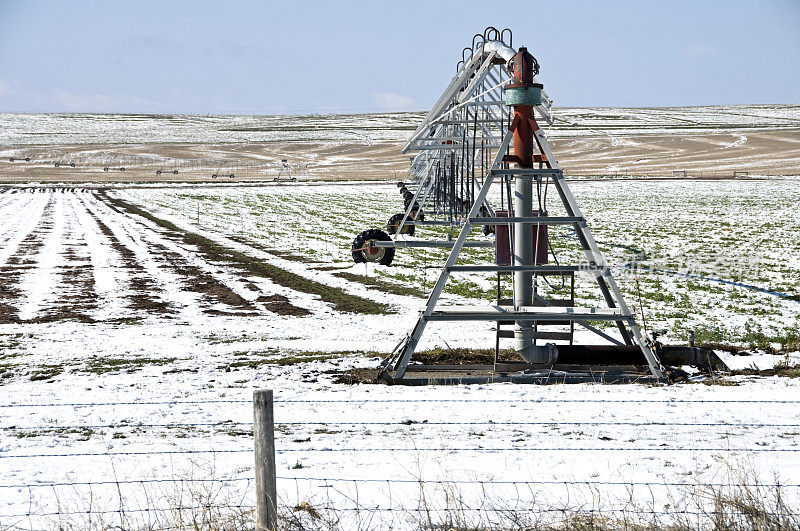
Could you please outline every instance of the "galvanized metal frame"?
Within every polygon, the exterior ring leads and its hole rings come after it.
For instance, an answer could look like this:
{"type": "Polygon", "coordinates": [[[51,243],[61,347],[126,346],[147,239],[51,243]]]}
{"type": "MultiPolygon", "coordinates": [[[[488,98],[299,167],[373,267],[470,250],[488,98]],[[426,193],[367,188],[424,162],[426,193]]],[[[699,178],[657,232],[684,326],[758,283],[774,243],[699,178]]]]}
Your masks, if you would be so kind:
{"type": "MultiPolygon", "coordinates": [[[[653,376],[662,380],[663,374],[661,364],[640,331],[633,315],[611,274],[611,270],[590,231],[561,172],[557,169],[547,170],[502,170],[499,166],[506,148],[513,138],[513,132],[509,131],[496,156],[492,169],[497,171],[490,171],[466,220],[420,316],[413,329],[382,363],[384,376],[396,381],[402,379],[408,369],[409,363],[428,322],[437,321],[481,321],[540,320],[578,324],[615,343],[620,343],[600,330],[588,325],[587,321],[615,321],[631,333],[636,345],[640,348],[653,376]],[[478,217],[481,201],[485,200],[497,176],[510,173],[516,178],[530,178],[536,175],[552,179],[567,210],[579,215],[558,219],[554,224],[572,223],[583,245],[585,254],[592,266],[541,266],[457,265],[458,255],[468,242],[469,232],[490,220],[498,223],[498,218],[478,217]],[[540,306],[520,307],[493,305],[481,307],[438,307],[438,301],[452,272],[499,271],[505,272],[522,270],[535,272],[586,271],[610,288],[613,298],[606,308],[545,307],[540,306]]],[[[502,218],[503,223],[523,223],[536,224],[541,218],[509,219],[502,218]]]]}
{"type": "MultiPolygon", "coordinates": [[[[661,364],[637,325],[634,317],[612,275],[609,266],[592,235],[541,129],[535,131],[535,141],[550,168],[510,169],[503,159],[513,141],[513,133],[509,128],[512,113],[503,101],[502,85],[511,76],[504,62],[515,52],[505,43],[488,39],[485,32],[483,41],[473,45],[472,53],[460,63],[456,75],[403,148],[403,152],[416,151],[409,173],[413,195],[391,242],[376,242],[377,246],[451,248],[449,255],[414,327],[382,362],[382,376],[390,381],[402,380],[428,322],[454,320],[509,321],[513,320],[561,322],[577,324],[616,344],[635,344],[640,348],[653,376],[663,380],[661,364]],[[556,272],[586,272],[595,278],[607,308],[578,308],[542,305],[543,298],[536,296],[539,305],[528,307],[505,307],[498,305],[482,307],[439,307],[439,300],[451,273],[487,271],[549,273],[556,272]],[[590,266],[456,265],[463,247],[492,247],[494,242],[468,240],[473,227],[501,224],[572,225],[590,266]],[[496,181],[540,178],[554,185],[567,213],[561,217],[509,217],[499,222],[488,200],[489,193],[496,181]],[[466,219],[444,210],[431,197],[438,183],[435,168],[447,161],[467,165],[469,177],[466,182],[478,192],[470,200],[466,219]],[[402,228],[408,224],[431,224],[461,226],[456,241],[411,239],[400,236],[402,228]],[[616,321],[623,342],[590,325],[588,321],[616,321]],[[488,170],[478,179],[474,164],[480,146],[480,166],[488,170]],[[421,208],[427,219],[418,223],[411,216],[415,208],[421,208]],[[483,155],[494,151],[492,164],[487,169],[483,155]],[[461,160],[465,153],[471,154],[472,161],[461,160]]],[[[535,112],[551,124],[550,98],[543,92],[543,104],[535,107],[535,112]]]]}

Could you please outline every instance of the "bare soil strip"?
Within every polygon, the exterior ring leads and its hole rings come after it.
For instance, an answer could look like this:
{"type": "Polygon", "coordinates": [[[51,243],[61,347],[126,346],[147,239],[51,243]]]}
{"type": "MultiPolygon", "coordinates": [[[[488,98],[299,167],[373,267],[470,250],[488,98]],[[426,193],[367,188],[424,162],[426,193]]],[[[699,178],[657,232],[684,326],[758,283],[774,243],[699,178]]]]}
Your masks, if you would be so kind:
{"type": "Polygon", "coordinates": [[[2,282],[0,282],[0,324],[20,322],[17,305],[12,303],[22,300],[22,290],[18,287],[23,276],[37,262],[33,257],[37,255],[44,244],[43,239],[39,237],[39,233],[53,224],[48,219],[52,212],[53,206],[52,198],[49,198],[40,212],[38,217],[32,217],[28,225],[19,228],[25,235],[19,243],[5,249],[8,253],[13,253],[4,265],[0,266],[0,275],[2,275],[2,282]]]}
{"type": "MultiPolygon", "coordinates": [[[[40,198],[33,201],[41,205],[40,211],[26,209],[31,219],[25,219],[25,210],[18,215],[12,212],[13,224],[9,230],[11,237],[2,250],[10,255],[5,265],[0,266],[4,278],[0,288],[0,323],[40,323],[73,320],[84,322],[112,322],[133,317],[194,315],[199,312],[215,315],[255,316],[270,313],[295,316],[309,315],[311,311],[294,305],[284,295],[264,293],[257,285],[225,272],[230,262],[213,263],[196,252],[193,245],[186,245],[184,234],[170,230],[164,233],[93,194],[75,194],[65,189],[50,189],[30,195],[40,198]],[[99,280],[106,284],[99,290],[99,280]]],[[[233,266],[238,272],[241,268],[237,261],[233,266]]]]}
{"type": "MultiPolygon", "coordinates": [[[[62,239],[60,246],[63,250],[59,253],[61,258],[59,264],[52,273],[57,289],[56,294],[48,293],[37,315],[29,322],[53,322],[67,320],[86,322],[95,322],[93,315],[97,309],[98,296],[95,290],[95,282],[89,249],[85,240],[76,230],[74,207],[70,204],[70,210],[64,213],[64,234],[55,236],[62,239]]],[[[64,202],[64,197],[56,197],[56,201],[64,202]]]]}
{"type": "MultiPolygon", "coordinates": [[[[277,168],[264,169],[264,162],[288,159],[293,166],[302,167],[299,178],[321,180],[397,180],[407,178],[408,157],[400,152],[405,142],[384,141],[371,143],[343,140],[335,143],[278,141],[274,142],[223,143],[75,144],[58,146],[64,157],[78,161],[77,166],[55,168],[50,163],[13,164],[0,160],[0,180],[8,182],[36,181],[111,182],[208,182],[272,181],[278,174],[277,168]],[[164,160],[168,157],[181,167],[178,175],[167,171],[157,175],[158,164],[145,162],[164,160]],[[130,159],[124,172],[103,172],[103,165],[116,158],[130,159]],[[213,161],[227,161],[231,167],[221,168],[213,161]],[[98,153],[106,154],[103,160],[97,160],[98,153]]],[[[744,127],[723,128],[720,132],[684,131],[674,133],[634,134],[618,131],[606,123],[587,136],[552,136],[551,146],[561,166],[572,175],[628,175],[671,176],[673,171],[687,171],[690,175],[720,173],[730,177],[734,171],[769,176],[800,174],[800,129],[769,129],[744,127]]],[[[45,152],[49,147],[32,145],[23,150],[32,153],[45,152]]]]}
{"type": "Polygon", "coordinates": [[[297,291],[317,295],[324,301],[332,304],[336,311],[367,314],[382,314],[390,312],[388,305],[347,293],[340,289],[325,285],[297,274],[259,260],[224,246],[205,237],[182,229],[170,222],[157,217],[138,207],[122,200],[101,194],[102,200],[126,212],[144,217],[182,238],[183,242],[194,246],[210,260],[219,260],[233,264],[251,274],[269,279],[275,283],[297,291]]]}
{"type": "Polygon", "coordinates": [[[42,229],[34,232],[41,239],[43,243],[36,255],[31,258],[32,268],[26,272],[20,282],[20,287],[23,292],[23,296],[18,305],[18,312],[20,319],[27,321],[39,316],[45,306],[55,299],[58,283],[58,269],[62,264],[61,252],[63,248],[65,236],[65,217],[63,200],[56,194],[49,194],[53,206],[51,212],[43,217],[42,229]]]}
{"type": "MultiPolygon", "coordinates": [[[[203,295],[206,300],[213,304],[222,304],[230,307],[238,311],[232,311],[207,308],[203,312],[218,315],[255,315],[259,313],[257,308],[240,294],[208,272],[193,264],[182,254],[168,248],[162,244],[154,242],[149,242],[149,249],[166,259],[165,263],[182,277],[183,286],[186,290],[203,295]]],[[[165,235],[166,239],[175,240],[169,235],[165,235]]]]}
{"type": "Polygon", "coordinates": [[[8,260],[16,251],[18,247],[23,241],[37,226],[45,208],[51,198],[42,196],[37,194],[30,194],[31,200],[27,201],[22,200],[15,213],[7,218],[5,224],[8,229],[7,234],[8,238],[0,244],[0,265],[5,264],[8,260]]]}
{"type": "Polygon", "coordinates": [[[291,304],[288,298],[280,294],[268,295],[270,296],[265,295],[258,298],[257,300],[263,304],[266,309],[279,315],[288,316],[304,316],[312,313],[308,310],[291,304]]]}
{"type": "Polygon", "coordinates": [[[187,290],[204,295],[208,299],[214,302],[226,305],[245,312],[233,312],[215,309],[204,309],[205,313],[220,315],[259,315],[255,307],[240,295],[204,271],[181,260],[179,265],[174,266],[176,271],[185,277],[184,284],[187,290]]]}
{"type": "MultiPolygon", "coordinates": [[[[161,262],[181,277],[183,289],[202,295],[204,299],[217,307],[203,309],[206,314],[247,316],[258,315],[267,312],[289,315],[305,315],[310,313],[308,310],[294,306],[286,300],[281,304],[276,306],[273,299],[268,300],[268,304],[262,304],[260,298],[267,296],[262,294],[260,288],[252,283],[230,278],[218,277],[212,271],[220,268],[210,260],[200,258],[194,246],[184,247],[186,243],[183,233],[177,233],[173,231],[166,231],[156,235],[152,228],[146,227],[148,234],[148,251],[158,256],[161,262]],[[249,295],[254,300],[249,300],[241,294],[249,295]],[[221,304],[226,308],[218,308],[221,304]]],[[[127,212],[108,202],[107,195],[100,198],[104,205],[119,215],[134,222],[127,212]]]]}
{"type": "Polygon", "coordinates": [[[118,252],[113,249],[107,237],[101,233],[98,225],[84,205],[79,195],[69,190],[69,197],[71,206],[76,218],[77,225],[86,244],[93,278],[94,288],[97,298],[95,318],[106,322],[121,319],[130,319],[134,314],[127,306],[127,299],[123,294],[129,290],[130,279],[128,273],[122,267],[122,261],[118,252]]]}
{"type": "Polygon", "coordinates": [[[366,286],[374,288],[383,292],[398,295],[419,297],[420,298],[427,298],[428,294],[424,291],[413,286],[401,285],[377,278],[353,273],[346,271],[334,272],[333,275],[349,281],[363,284],[366,286]]]}
{"type": "MultiPolygon", "coordinates": [[[[176,309],[159,295],[164,292],[157,285],[146,269],[137,259],[134,251],[122,244],[114,232],[99,218],[97,214],[87,207],[87,211],[96,224],[101,234],[106,237],[112,249],[118,253],[122,264],[122,268],[129,273],[128,284],[131,293],[127,296],[128,306],[131,310],[164,317],[168,317],[176,315],[176,309]]],[[[80,198],[86,208],[86,199],[80,198]]]]}
{"type": "Polygon", "coordinates": [[[157,277],[167,299],[185,303],[186,299],[184,295],[188,292],[198,295],[188,308],[183,308],[190,313],[196,309],[208,314],[223,315],[257,315],[267,311],[248,301],[236,290],[242,286],[226,285],[225,275],[213,272],[218,268],[197,257],[193,250],[183,248],[173,243],[166,236],[101,200],[92,206],[98,215],[100,209],[107,209],[109,213],[100,215],[108,224],[111,220],[116,228],[111,229],[124,246],[128,247],[145,268],[150,277],[157,277]],[[126,237],[120,238],[122,231],[126,237]]]}

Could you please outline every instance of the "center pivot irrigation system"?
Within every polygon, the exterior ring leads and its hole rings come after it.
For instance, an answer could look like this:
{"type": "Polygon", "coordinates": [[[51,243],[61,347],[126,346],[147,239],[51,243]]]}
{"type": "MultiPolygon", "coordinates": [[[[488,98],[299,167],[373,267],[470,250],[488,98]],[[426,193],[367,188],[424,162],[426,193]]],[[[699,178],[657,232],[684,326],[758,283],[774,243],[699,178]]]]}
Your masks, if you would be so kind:
{"type": "Polygon", "coordinates": [[[642,334],[575,199],[536,119],[552,124],[551,101],[536,78],[540,65],[524,46],[514,50],[511,30],[490,27],[473,37],[471,46],[464,48],[453,79],[402,150],[416,153],[411,162],[409,183],[397,183],[403,196],[405,211],[388,219],[387,230],[369,229],[356,236],[351,249],[354,262],[375,262],[389,266],[400,247],[452,248],[415,326],[383,362],[380,377],[389,382],[401,382],[415,372],[431,374],[443,368],[410,363],[428,322],[443,321],[495,321],[496,340],[494,364],[488,367],[494,374],[527,369],[550,371],[557,365],[647,365],[652,378],[665,380],[665,363],[701,365],[713,369],[722,365],[712,352],[692,347],[665,347],[642,334]],[[445,285],[454,273],[497,273],[497,301],[489,306],[439,305],[445,285]],[[587,262],[570,266],[556,260],[548,233],[548,227],[572,226],[587,262]],[[604,307],[575,307],[575,274],[591,275],[605,303],[604,307]],[[494,247],[495,263],[462,265],[458,259],[465,247],[494,247]],[[459,229],[457,239],[437,240],[413,238],[420,228],[435,225],[459,229]],[[521,362],[499,363],[500,338],[512,339],[521,362]],[[576,324],[605,339],[602,345],[574,345],[576,324]],[[546,191],[552,186],[562,202],[566,216],[548,216],[546,191]],[[601,321],[614,322],[620,337],[614,337],[589,323],[601,321]],[[511,276],[513,298],[504,298],[500,278],[511,276]],[[545,290],[554,276],[561,277],[561,289],[545,290]],[[480,230],[494,240],[469,238],[480,230]]]}

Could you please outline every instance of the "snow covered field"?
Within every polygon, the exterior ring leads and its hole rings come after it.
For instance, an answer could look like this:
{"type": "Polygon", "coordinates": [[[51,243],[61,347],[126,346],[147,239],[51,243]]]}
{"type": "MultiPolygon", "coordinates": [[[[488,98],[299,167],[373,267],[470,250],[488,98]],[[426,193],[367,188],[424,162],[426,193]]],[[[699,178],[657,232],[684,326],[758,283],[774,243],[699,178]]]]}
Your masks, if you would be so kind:
{"type": "MultiPolygon", "coordinates": [[[[120,115],[94,114],[26,114],[0,113],[0,145],[130,143],[163,143],[182,142],[205,143],[246,142],[345,142],[357,140],[404,142],[423,119],[424,112],[295,116],[287,115],[251,115],[235,116],[213,115],[120,115]]],[[[554,108],[555,123],[547,132],[550,138],[601,136],[610,130],[615,135],[711,133],[734,130],[765,130],[800,128],[800,105],[737,105],[663,108],[554,108]]]]}
{"type": "MultiPolygon", "coordinates": [[[[608,258],[619,267],[617,275],[628,300],[637,300],[634,272],[624,266],[639,263],[639,283],[646,319],[670,330],[675,341],[685,341],[687,329],[709,330],[711,340],[747,341],[747,329],[776,336],[787,327],[797,330],[800,287],[800,242],[795,236],[800,230],[800,188],[797,180],[707,182],[643,181],[574,182],[571,186],[608,258]],[[659,272],[642,272],[642,266],[659,272]]],[[[391,268],[370,269],[351,264],[346,243],[366,228],[382,227],[391,214],[400,211],[401,201],[395,185],[306,185],[180,190],[128,189],[118,195],[180,224],[185,223],[324,264],[337,266],[351,274],[364,274],[424,293],[437,279],[439,265],[445,261],[447,250],[400,249],[391,268]]],[[[495,293],[495,278],[490,274],[470,274],[455,278],[449,293],[487,299],[495,293]]],[[[561,261],[580,263],[582,255],[570,228],[551,228],[553,245],[561,261]]],[[[586,304],[598,296],[589,277],[577,279],[577,300],[586,304]]],[[[492,261],[493,250],[467,250],[468,260],[492,261]]],[[[552,195],[545,208],[553,215],[566,215],[552,195]]],[[[427,235],[436,229],[425,227],[427,235]]]]}
{"type": "MultiPolygon", "coordinates": [[[[588,385],[518,386],[505,384],[420,388],[336,384],[328,371],[373,366],[413,324],[442,253],[399,252],[396,267],[352,266],[347,258],[350,241],[359,230],[381,226],[401,203],[395,186],[342,184],[180,189],[0,188],[0,415],[0,529],[54,527],[61,520],[85,528],[90,507],[94,524],[167,528],[175,513],[156,509],[209,503],[245,511],[252,503],[251,390],[275,389],[279,487],[282,503],[338,508],[345,519],[342,528],[377,528],[389,522],[412,528],[421,507],[419,480],[444,482],[424,484],[427,501],[440,508],[456,488],[468,508],[532,508],[613,511],[624,508],[670,514],[698,512],[692,486],[740,481],[740,473],[754,472],[763,483],[789,483],[784,494],[797,501],[800,470],[799,378],[752,376],[706,379],[669,387],[588,385]],[[252,257],[272,269],[253,269],[241,256],[252,257]],[[136,205],[173,227],[136,213],[136,205]]],[[[651,327],[667,327],[672,340],[681,342],[693,327],[701,340],[752,343],[781,350],[780,340],[797,334],[800,284],[797,181],[776,180],[737,182],[580,182],[572,186],[604,251],[621,266],[618,275],[630,302],[639,309],[635,281],[622,267],[635,259],[652,270],[639,275],[643,308],[651,327]]],[[[431,330],[422,346],[491,346],[494,334],[470,324],[431,330]]],[[[798,353],[723,357],[734,369],[798,363],[798,353]]],[[[446,295],[449,300],[487,297],[491,281],[468,275],[446,295]]],[[[569,260],[571,239],[567,232],[553,238],[558,254],[569,260]]],[[[579,299],[589,300],[588,284],[578,284],[579,299]]]]}

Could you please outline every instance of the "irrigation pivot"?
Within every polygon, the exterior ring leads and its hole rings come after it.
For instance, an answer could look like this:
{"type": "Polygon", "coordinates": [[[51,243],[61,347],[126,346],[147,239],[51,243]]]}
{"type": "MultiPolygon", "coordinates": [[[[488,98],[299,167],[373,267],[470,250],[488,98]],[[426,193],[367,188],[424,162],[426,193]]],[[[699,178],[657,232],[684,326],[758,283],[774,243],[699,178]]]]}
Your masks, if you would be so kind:
{"type": "MultiPolygon", "coordinates": [[[[463,49],[455,76],[402,150],[414,153],[407,182],[398,182],[405,209],[388,220],[386,231],[374,228],[361,232],[350,247],[354,261],[390,265],[397,249],[408,247],[452,248],[415,326],[382,363],[381,378],[391,382],[402,382],[409,373],[439,370],[433,367],[410,363],[428,322],[438,321],[494,321],[496,334],[494,365],[487,367],[495,372],[529,369],[546,371],[558,364],[607,364],[612,361],[647,367],[652,378],[664,380],[664,368],[656,350],[656,343],[643,335],[598,246],[539,125],[539,120],[552,124],[550,98],[536,78],[540,64],[524,46],[514,50],[511,31],[489,28],[473,37],[471,46],[463,49]],[[497,299],[489,305],[442,305],[439,298],[452,275],[493,272],[497,278],[497,299]],[[554,252],[549,231],[571,226],[586,263],[565,265],[554,252]],[[575,275],[588,274],[598,291],[598,307],[575,307],[575,275]],[[479,264],[458,262],[464,247],[493,247],[494,263],[479,264]],[[420,238],[425,226],[446,226],[459,232],[455,240],[420,238]],[[602,345],[576,345],[573,337],[577,325],[603,338],[602,345]],[[520,362],[502,364],[499,359],[500,340],[511,339],[520,362]],[[566,215],[548,216],[547,189],[554,189],[566,215]],[[614,336],[591,324],[602,320],[616,324],[614,336]],[[511,281],[511,298],[500,286],[511,281]]],[[[677,357],[700,359],[697,349],[684,348],[677,357]]]]}

